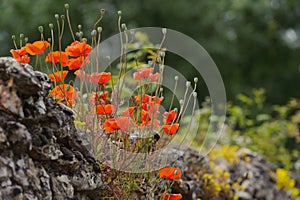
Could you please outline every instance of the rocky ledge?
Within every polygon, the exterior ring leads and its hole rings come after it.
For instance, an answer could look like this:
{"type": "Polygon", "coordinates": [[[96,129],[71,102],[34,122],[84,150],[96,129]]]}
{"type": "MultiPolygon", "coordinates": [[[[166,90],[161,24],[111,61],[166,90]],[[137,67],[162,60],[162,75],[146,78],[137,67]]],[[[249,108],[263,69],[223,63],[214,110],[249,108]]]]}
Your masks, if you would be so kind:
{"type": "Polygon", "coordinates": [[[0,199],[93,199],[99,196],[99,190],[105,186],[101,179],[100,167],[83,144],[84,142],[75,128],[73,122],[73,111],[63,105],[56,103],[48,94],[51,87],[51,82],[47,75],[37,71],[34,71],[30,65],[21,65],[12,58],[0,58],[0,166],[0,199]]]}

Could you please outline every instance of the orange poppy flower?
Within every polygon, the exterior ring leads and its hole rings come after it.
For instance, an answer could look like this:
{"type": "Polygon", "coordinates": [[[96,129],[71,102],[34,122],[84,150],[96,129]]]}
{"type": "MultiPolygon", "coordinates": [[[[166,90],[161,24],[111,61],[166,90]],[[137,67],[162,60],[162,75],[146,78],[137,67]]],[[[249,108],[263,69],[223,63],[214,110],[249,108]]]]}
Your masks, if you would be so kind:
{"type": "Polygon", "coordinates": [[[56,98],[65,98],[72,99],[74,97],[75,91],[74,87],[68,84],[61,84],[59,85],[58,85],[52,89],[50,93],[51,95],[52,96],[56,98]]]}
{"type": "Polygon", "coordinates": [[[154,102],[160,104],[161,104],[164,98],[162,97],[151,96],[146,94],[142,95],[142,96],[140,95],[135,97],[136,101],[140,103],[141,101],[142,98],[142,103],[147,103],[154,102]]]}
{"type": "Polygon", "coordinates": [[[152,74],[150,74],[149,77],[152,82],[154,82],[158,81],[160,77],[160,73],[156,72],[158,73],[152,74]]]}
{"type": "Polygon", "coordinates": [[[178,168],[170,167],[172,168],[165,168],[161,169],[159,173],[160,177],[165,179],[172,180],[180,180],[182,175],[182,173],[180,169],[178,168]]]}
{"type": "Polygon", "coordinates": [[[26,52],[30,54],[31,55],[43,54],[45,49],[49,47],[50,45],[50,43],[46,41],[37,41],[35,42],[31,44],[32,43],[27,43],[25,47],[26,47],[26,52]]]}
{"type": "Polygon", "coordinates": [[[150,103],[151,99],[151,96],[146,94],[141,95],[135,97],[135,98],[137,102],[141,103],[141,99],[142,101],[142,103],[150,103]]]}
{"type": "Polygon", "coordinates": [[[49,78],[50,78],[52,82],[60,82],[65,79],[66,75],[67,77],[68,71],[66,70],[62,70],[64,71],[60,71],[50,74],[49,73],[49,78]]]}
{"type": "Polygon", "coordinates": [[[81,57],[69,59],[69,63],[68,64],[69,70],[75,70],[80,68],[84,66],[85,64],[85,58],[86,57],[82,56],[81,57]]]}
{"type": "Polygon", "coordinates": [[[171,125],[164,125],[163,128],[164,132],[169,135],[172,135],[176,133],[179,127],[179,124],[177,123],[175,123],[171,125]]]}
{"type": "Polygon", "coordinates": [[[148,78],[152,73],[154,69],[155,68],[144,68],[140,69],[137,69],[137,70],[133,75],[134,80],[138,80],[138,81],[144,78],[148,78]]]}
{"type": "Polygon", "coordinates": [[[159,97],[153,96],[151,99],[151,101],[157,103],[157,104],[161,104],[164,98],[165,97],[159,97]]]}
{"type": "Polygon", "coordinates": [[[134,115],[135,107],[129,107],[127,108],[122,112],[122,116],[129,117],[131,117],[131,119],[134,115]]]}
{"type": "Polygon", "coordinates": [[[151,119],[148,111],[142,110],[141,111],[141,115],[140,119],[142,123],[146,123],[146,124],[152,121],[151,120],[151,119]]]}
{"type": "Polygon", "coordinates": [[[160,200],[178,200],[182,199],[182,195],[180,193],[178,194],[174,194],[164,193],[160,198],[160,200]]]}
{"type": "Polygon", "coordinates": [[[169,111],[171,112],[165,112],[163,115],[163,120],[164,124],[168,125],[169,124],[175,120],[178,114],[177,111],[173,110],[169,111]]]}
{"type": "Polygon", "coordinates": [[[85,57],[89,55],[88,54],[92,51],[92,47],[84,42],[74,41],[76,42],[74,42],[69,46],[65,49],[65,52],[70,56],[76,57],[83,56],[85,57]]]}
{"type": "Polygon", "coordinates": [[[26,48],[24,47],[20,48],[22,49],[17,50],[11,49],[10,51],[14,58],[18,58],[26,55],[26,48]]]}
{"type": "Polygon", "coordinates": [[[90,79],[91,83],[104,85],[109,81],[111,77],[111,73],[109,72],[105,72],[97,73],[99,72],[95,72],[91,74],[90,79]]]}
{"type": "Polygon", "coordinates": [[[18,62],[22,64],[26,64],[30,62],[30,58],[27,54],[26,56],[26,49],[27,48],[23,47],[22,48],[18,50],[13,50],[15,49],[10,50],[10,51],[13,56],[18,62]]]}
{"type": "Polygon", "coordinates": [[[129,130],[130,124],[130,120],[126,117],[116,117],[118,118],[113,118],[107,119],[104,123],[104,130],[108,133],[112,133],[117,130],[122,130],[123,132],[127,132],[129,130]]]}
{"type": "Polygon", "coordinates": [[[103,115],[107,114],[109,115],[113,113],[113,105],[109,104],[104,105],[102,104],[95,106],[94,109],[94,113],[99,115],[103,115]]]}
{"type": "Polygon", "coordinates": [[[90,75],[85,73],[84,71],[80,70],[76,70],[74,73],[77,77],[83,80],[89,80],[90,79],[90,75]]]}
{"type": "Polygon", "coordinates": [[[22,64],[26,64],[30,62],[30,57],[27,55],[23,56],[22,56],[14,59],[18,60],[16,61],[22,64]]]}
{"type": "Polygon", "coordinates": [[[68,64],[68,56],[65,52],[57,51],[53,51],[55,52],[51,52],[47,54],[45,61],[48,62],[52,62],[56,64],[60,63],[61,62],[62,62],[62,66],[67,66],[68,64]]]}
{"type": "Polygon", "coordinates": [[[107,95],[108,97],[108,93],[106,90],[103,94],[103,92],[99,93],[101,92],[93,92],[93,94],[90,98],[90,104],[97,105],[101,104],[105,104],[106,103],[107,95]]]}

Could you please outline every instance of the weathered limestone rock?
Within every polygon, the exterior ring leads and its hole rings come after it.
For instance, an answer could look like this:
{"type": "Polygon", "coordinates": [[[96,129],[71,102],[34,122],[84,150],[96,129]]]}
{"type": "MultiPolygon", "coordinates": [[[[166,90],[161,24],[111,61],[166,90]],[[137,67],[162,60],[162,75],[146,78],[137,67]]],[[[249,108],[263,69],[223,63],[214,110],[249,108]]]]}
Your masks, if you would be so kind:
{"type": "Polygon", "coordinates": [[[81,145],[82,141],[75,128],[73,122],[73,114],[71,110],[62,105],[58,105],[48,94],[51,87],[51,83],[47,75],[40,72],[34,71],[30,65],[21,65],[11,58],[0,58],[0,166],[0,199],[46,199],[96,199],[100,196],[101,188],[103,189],[104,185],[101,179],[100,168],[99,166],[89,153],[87,148],[81,145]]]}

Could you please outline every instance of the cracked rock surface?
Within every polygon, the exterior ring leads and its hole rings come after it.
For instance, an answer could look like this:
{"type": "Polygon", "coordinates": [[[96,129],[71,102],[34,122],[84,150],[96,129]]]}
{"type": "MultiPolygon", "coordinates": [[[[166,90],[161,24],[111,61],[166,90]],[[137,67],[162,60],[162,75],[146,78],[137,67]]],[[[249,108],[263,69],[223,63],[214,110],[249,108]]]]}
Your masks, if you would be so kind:
{"type": "Polygon", "coordinates": [[[89,150],[84,147],[83,142],[76,130],[73,123],[73,114],[70,109],[62,105],[57,104],[48,94],[51,87],[51,83],[47,75],[37,71],[34,71],[30,65],[21,65],[12,58],[4,57],[0,59],[0,167],[0,199],[24,199],[28,200],[49,199],[96,199],[100,196],[99,191],[103,190],[104,185],[101,179],[100,167],[89,153],[89,150]]]}

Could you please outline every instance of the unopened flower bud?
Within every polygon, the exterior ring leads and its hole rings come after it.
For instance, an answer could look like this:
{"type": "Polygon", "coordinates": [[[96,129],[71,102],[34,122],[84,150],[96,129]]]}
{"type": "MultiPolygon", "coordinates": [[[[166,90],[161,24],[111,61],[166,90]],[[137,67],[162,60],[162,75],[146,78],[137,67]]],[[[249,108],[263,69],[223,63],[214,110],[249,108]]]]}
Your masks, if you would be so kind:
{"type": "Polygon", "coordinates": [[[99,33],[103,32],[102,31],[102,27],[97,27],[98,34],[99,33]]]}
{"type": "Polygon", "coordinates": [[[175,81],[178,81],[180,79],[178,78],[180,77],[176,76],[174,77],[175,81]]]}
{"type": "Polygon", "coordinates": [[[184,104],[184,100],[182,99],[181,98],[179,102],[181,106],[182,105],[184,104]]]}
{"type": "Polygon", "coordinates": [[[14,35],[12,35],[12,40],[15,40],[16,36],[14,35]]]}
{"type": "Polygon", "coordinates": [[[25,37],[24,40],[25,43],[29,42],[28,41],[28,37],[25,37]]]}
{"type": "Polygon", "coordinates": [[[176,112],[178,112],[178,108],[176,108],[172,109],[176,112]]]}
{"type": "Polygon", "coordinates": [[[160,92],[163,92],[163,88],[160,88],[160,92]]]}
{"type": "Polygon", "coordinates": [[[189,81],[186,82],[186,87],[190,87],[191,86],[191,82],[189,81]]]}
{"type": "Polygon", "coordinates": [[[165,52],[163,51],[161,51],[160,54],[161,57],[165,57],[165,52]]]}
{"type": "Polygon", "coordinates": [[[61,19],[64,20],[65,18],[65,16],[63,15],[61,15],[61,19]]]}
{"type": "Polygon", "coordinates": [[[120,10],[116,13],[120,16],[122,15],[122,11],[120,10]]]}
{"type": "Polygon", "coordinates": [[[102,16],[105,14],[105,9],[100,9],[100,12],[102,16]]]}
{"type": "Polygon", "coordinates": [[[52,30],[54,26],[51,22],[49,25],[50,30],[51,28],[52,30]]]}
{"type": "Polygon", "coordinates": [[[38,29],[40,33],[43,33],[43,26],[39,26],[38,29]]]}
{"type": "Polygon", "coordinates": [[[22,39],[24,38],[24,34],[21,33],[20,36],[21,40],[22,39]]]}
{"type": "Polygon", "coordinates": [[[197,97],[197,92],[194,92],[192,93],[193,97],[197,97]]]}
{"type": "Polygon", "coordinates": [[[70,9],[69,8],[69,4],[65,3],[67,4],[64,5],[66,10],[70,9]]]}
{"type": "Polygon", "coordinates": [[[77,26],[80,31],[82,29],[82,25],[80,24],[77,26]]]}
{"type": "Polygon", "coordinates": [[[92,36],[96,36],[97,35],[97,31],[96,30],[92,30],[91,35],[92,36]]]}
{"type": "Polygon", "coordinates": [[[59,15],[57,14],[55,14],[54,17],[58,20],[59,19],[59,15]]]}
{"type": "Polygon", "coordinates": [[[122,30],[127,30],[126,24],[124,23],[122,23],[121,26],[122,30]]]}
{"type": "Polygon", "coordinates": [[[167,33],[167,29],[166,28],[162,28],[162,33],[165,35],[167,33]]]}
{"type": "Polygon", "coordinates": [[[198,78],[196,76],[194,79],[195,84],[196,83],[198,82],[198,78]]]}

